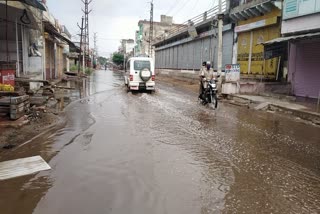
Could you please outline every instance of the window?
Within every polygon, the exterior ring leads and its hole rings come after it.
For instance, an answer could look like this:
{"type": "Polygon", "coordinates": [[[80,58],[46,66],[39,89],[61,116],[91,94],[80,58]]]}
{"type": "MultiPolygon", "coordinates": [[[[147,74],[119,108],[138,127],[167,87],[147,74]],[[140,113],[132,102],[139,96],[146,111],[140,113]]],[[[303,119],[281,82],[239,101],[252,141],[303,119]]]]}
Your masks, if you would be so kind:
{"type": "Polygon", "coordinates": [[[287,19],[315,13],[320,12],[320,1],[316,0],[285,0],[284,3],[283,15],[283,19],[287,19]]]}
{"type": "Polygon", "coordinates": [[[134,70],[142,70],[146,68],[150,70],[151,70],[151,66],[150,61],[146,61],[139,60],[135,61],[134,62],[134,70]]]}

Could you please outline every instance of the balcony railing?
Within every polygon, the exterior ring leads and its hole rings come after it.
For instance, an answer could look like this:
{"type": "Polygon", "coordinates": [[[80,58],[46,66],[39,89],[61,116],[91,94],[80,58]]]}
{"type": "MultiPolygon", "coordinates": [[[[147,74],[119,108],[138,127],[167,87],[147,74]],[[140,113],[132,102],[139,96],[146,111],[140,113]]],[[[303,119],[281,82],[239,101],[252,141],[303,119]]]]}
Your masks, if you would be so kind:
{"type": "MultiPolygon", "coordinates": [[[[156,38],[155,39],[153,42],[153,44],[157,43],[166,39],[168,39],[181,33],[184,32],[188,31],[189,26],[195,25],[193,26],[195,26],[205,21],[208,21],[214,19],[219,13],[219,6],[216,6],[211,9],[191,19],[190,19],[182,24],[174,27],[170,29],[167,33],[163,34],[156,38]]],[[[226,0],[223,0],[222,3],[222,13],[224,13],[225,12],[227,7],[226,0]]]]}

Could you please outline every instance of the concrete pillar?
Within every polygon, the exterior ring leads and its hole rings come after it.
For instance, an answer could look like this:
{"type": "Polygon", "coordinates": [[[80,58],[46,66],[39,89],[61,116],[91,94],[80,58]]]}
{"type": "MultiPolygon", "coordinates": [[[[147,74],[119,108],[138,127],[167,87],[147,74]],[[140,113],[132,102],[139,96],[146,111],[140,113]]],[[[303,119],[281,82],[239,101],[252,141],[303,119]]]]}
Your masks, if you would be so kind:
{"type": "Polygon", "coordinates": [[[237,64],[237,57],[238,45],[237,36],[238,37],[237,33],[234,33],[234,41],[237,41],[237,42],[234,42],[233,47],[233,53],[232,60],[232,64],[237,64]]]}
{"type": "Polygon", "coordinates": [[[54,78],[57,78],[58,76],[58,57],[57,44],[58,43],[54,42],[54,59],[53,57],[54,65],[54,78]]]}

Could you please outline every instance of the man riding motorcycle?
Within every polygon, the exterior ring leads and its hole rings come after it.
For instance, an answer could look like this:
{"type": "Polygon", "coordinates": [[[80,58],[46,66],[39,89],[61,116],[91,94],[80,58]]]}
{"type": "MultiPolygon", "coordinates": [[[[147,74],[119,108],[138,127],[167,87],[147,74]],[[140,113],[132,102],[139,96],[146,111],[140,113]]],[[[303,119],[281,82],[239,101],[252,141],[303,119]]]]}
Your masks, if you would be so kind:
{"type": "Polygon", "coordinates": [[[210,61],[206,62],[203,62],[202,67],[200,70],[199,74],[200,80],[200,86],[199,97],[202,101],[203,103],[206,102],[205,99],[205,89],[206,91],[208,82],[206,81],[209,81],[213,79],[213,68],[212,70],[210,61]]]}

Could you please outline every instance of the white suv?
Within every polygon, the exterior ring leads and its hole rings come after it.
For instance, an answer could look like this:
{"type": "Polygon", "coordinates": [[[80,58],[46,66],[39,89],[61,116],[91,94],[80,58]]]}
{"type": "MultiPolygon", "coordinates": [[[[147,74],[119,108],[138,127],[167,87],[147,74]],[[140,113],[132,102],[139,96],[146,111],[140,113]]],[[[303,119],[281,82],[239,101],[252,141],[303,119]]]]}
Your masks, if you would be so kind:
{"type": "Polygon", "coordinates": [[[125,76],[125,84],[128,88],[128,90],[138,91],[141,90],[154,91],[155,89],[155,69],[153,61],[151,58],[143,57],[134,57],[129,59],[126,65],[125,76]]]}

